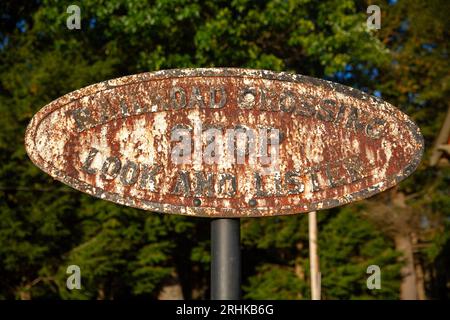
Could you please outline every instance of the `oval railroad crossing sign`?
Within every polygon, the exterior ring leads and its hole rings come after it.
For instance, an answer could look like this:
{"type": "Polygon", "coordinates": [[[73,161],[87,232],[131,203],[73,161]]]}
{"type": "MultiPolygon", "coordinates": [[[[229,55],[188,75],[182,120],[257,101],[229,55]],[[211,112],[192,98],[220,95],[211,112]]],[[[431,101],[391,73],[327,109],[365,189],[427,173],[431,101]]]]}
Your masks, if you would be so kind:
{"type": "Polygon", "coordinates": [[[48,104],[34,116],[26,132],[26,149],[32,161],[46,173],[74,188],[105,200],[156,212],[212,217],[238,217],[284,215],[334,207],[368,197],[391,187],[412,173],[419,163],[423,152],[423,139],[418,127],[403,113],[389,104],[359,91],[342,85],[305,76],[267,71],[225,68],[221,69],[193,69],[171,70],[134,75],[98,83],[70,93],[48,104]]]}

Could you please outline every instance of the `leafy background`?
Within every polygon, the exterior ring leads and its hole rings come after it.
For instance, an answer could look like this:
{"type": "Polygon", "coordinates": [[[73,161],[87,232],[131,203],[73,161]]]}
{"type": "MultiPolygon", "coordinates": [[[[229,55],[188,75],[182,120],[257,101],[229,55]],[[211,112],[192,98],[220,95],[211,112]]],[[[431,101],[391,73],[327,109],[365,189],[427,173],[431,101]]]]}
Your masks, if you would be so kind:
{"type": "MultiPolygon", "coordinates": [[[[448,39],[450,3],[444,0],[377,1],[382,13],[381,30],[369,31],[366,26],[368,1],[338,0],[201,1],[173,0],[95,0],[77,1],[35,0],[4,0],[0,9],[0,299],[71,299],[172,298],[205,299],[209,297],[209,220],[163,215],[124,207],[89,197],[56,182],[33,166],[26,155],[23,145],[24,131],[32,115],[44,105],[64,94],[89,84],[124,75],[169,68],[222,66],[284,70],[339,82],[378,96],[399,107],[418,123],[426,139],[426,152],[422,163],[414,175],[396,187],[367,201],[319,212],[319,250],[322,279],[322,298],[327,299],[394,299],[415,297],[421,299],[448,299],[450,286],[450,198],[448,166],[430,167],[430,152],[449,105],[448,39]],[[81,266],[82,289],[69,291],[66,287],[66,267],[72,264],[81,266]],[[380,265],[382,273],[382,290],[368,290],[366,268],[372,264],[380,265]],[[74,3],[81,8],[82,30],[67,30],[67,6],[74,3]]],[[[246,299],[310,299],[307,215],[259,219],[242,219],[243,293],[246,299]]]]}

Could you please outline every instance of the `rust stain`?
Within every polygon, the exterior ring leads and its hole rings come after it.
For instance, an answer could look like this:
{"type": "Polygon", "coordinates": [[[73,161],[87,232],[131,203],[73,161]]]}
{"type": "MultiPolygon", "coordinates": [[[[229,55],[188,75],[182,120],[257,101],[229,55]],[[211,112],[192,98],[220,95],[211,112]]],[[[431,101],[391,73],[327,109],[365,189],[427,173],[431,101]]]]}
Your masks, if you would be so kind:
{"type": "Polygon", "coordinates": [[[333,207],[368,197],[391,187],[411,174],[419,164],[423,151],[423,138],[417,126],[404,114],[390,104],[346,86],[304,76],[270,71],[225,68],[221,69],[182,69],[140,74],[102,82],[70,93],[48,104],[34,116],[27,129],[25,142],[28,155],[37,166],[55,178],[81,191],[106,200],[151,211],[207,217],[254,217],[292,214],[333,207]],[[279,154],[269,172],[258,152],[256,159],[245,154],[243,164],[223,160],[207,164],[202,157],[211,143],[202,130],[212,128],[221,133],[213,143],[225,145],[227,130],[279,130],[279,154]],[[192,139],[191,162],[182,164],[174,163],[171,154],[176,144],[171,135],[179,126],[188,128],[192,139]]]}

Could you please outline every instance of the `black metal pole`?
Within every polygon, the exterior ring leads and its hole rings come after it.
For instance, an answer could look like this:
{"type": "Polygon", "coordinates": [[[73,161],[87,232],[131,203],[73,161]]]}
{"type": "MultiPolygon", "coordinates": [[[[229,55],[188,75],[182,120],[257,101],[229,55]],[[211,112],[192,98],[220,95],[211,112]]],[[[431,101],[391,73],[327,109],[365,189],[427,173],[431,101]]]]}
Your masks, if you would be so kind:
{"type": "Polygon", "coordinates": [[[241,291],[241,263],[240,240],[240,219],[236,218],[222,218],[212,220],[211,225],[211,300],[235,300],[240,299],[241,291]]]}

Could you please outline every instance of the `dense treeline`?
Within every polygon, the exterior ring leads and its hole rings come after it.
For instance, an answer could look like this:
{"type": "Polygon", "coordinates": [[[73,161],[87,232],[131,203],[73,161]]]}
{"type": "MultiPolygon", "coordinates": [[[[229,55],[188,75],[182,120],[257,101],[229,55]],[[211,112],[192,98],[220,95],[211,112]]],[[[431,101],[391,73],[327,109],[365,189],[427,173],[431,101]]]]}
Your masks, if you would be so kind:
{"type": "MultiPolygon", "coordinates": [[[[97,299],[182,297],[196,299],[209,297],[209,220],[164,215],[123,207],[84,195],[54,181],[35,167],[27,157],[23,145],[24,130],[33,114],[53,99],[89,84],[124,75],[170,68],[228,66],[289,71],[339,82],[381,97],[402,109],[419,124],[426,140],[424,160],[415,174],[397,187],[369,200],[319,213],[319,247],[323,299],[355,299],[448,298],[450,278],[450,198],[448,166],[430,167],[428,158],[448,107],[450,73],[448,59],[449,1],[381,1],[381,29],[369,31],[366,26],[368,2],[348,0],[311,1],[307,0],[234,1],[138,0],[32,1],[2,1],[0,22],[0,299],[97,299]],[[74,264],[81,267],[82,289],[70,291],[66,288],[67,267],[74,264]],[[373,264],[381,266],[382,286],[380,290],[368,290],[366,268],[373,264]],[[81,30],[66,27],[67,6],[77,4],[81,10],[81,30]]],[[[242,220],[242,236],[244,297],[251,299],[310,299],[307,215],[242,220]]]]}

